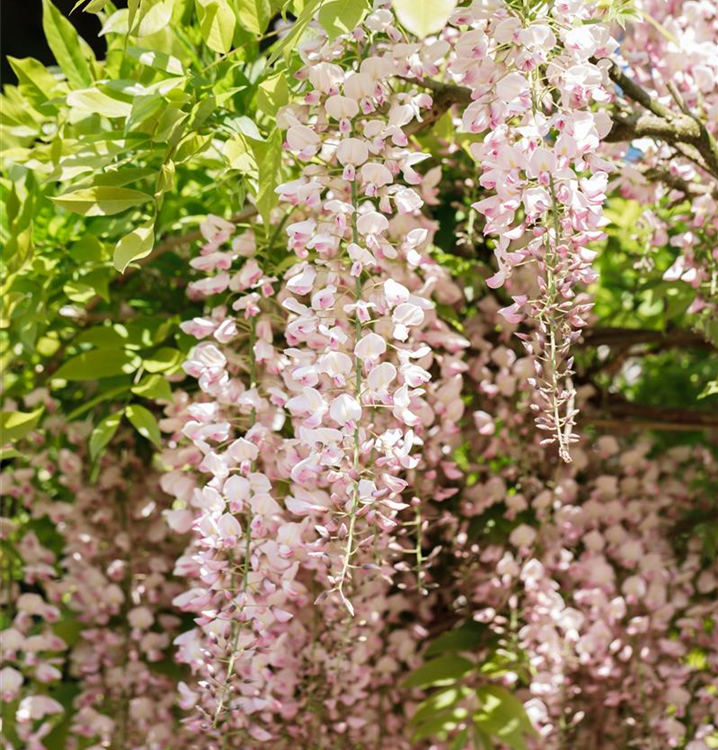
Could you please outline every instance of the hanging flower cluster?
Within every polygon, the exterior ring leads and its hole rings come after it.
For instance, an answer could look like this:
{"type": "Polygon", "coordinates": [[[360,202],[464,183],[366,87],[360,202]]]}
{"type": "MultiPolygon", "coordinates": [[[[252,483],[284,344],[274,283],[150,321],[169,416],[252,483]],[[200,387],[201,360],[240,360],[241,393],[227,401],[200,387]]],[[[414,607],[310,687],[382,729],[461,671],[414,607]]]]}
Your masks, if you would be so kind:
{"type": "MultiPolygon", "coordinates": [[[[377,627],[382,598],[378,582],[404,570],[404,561],[391,568],[393,538],[406,535],[396,516],[410,506],[401,496],[414,478],[416,492],[434,487],[441,477],[432,464],[451,474],[450,445],[442,435],[459,432],[457,424],[463,413],[460,352],[469,344],[436,317],[430,296],[454,303],[461,294],[427,252],[434,226],[421,217],[420,175],[412,167],[427,157],[412,150],[402,129],[432,103],[424,93],[393,94],[389,77],[429,74],[449,45],[387,45],[400,36],[389,9],[379,8],[354,35],[332,41],[321,35],[299,48],[306,64],[298,78],[310,82],[303,106],[292,105],[279,114],[288,151],[307,164],[302,179],[279,186],[280,210],[287,210],[289,247],[298,257],[275,297],[276,279],[265,277],[257,260],[264,252],[247,232],[232,239],[232,225],[211,217],[202,228],[207,242],[192,265],[207,275],[188,289],[194,298],[237,292],[236,301],[213,307],[206,316],[183,323],[184,331],[200,339],[184,369],[198,380],[203,396],[196,404],[183,400],[170,408],[162,428],[191,438],[196,450],[178,447],[164,455],[171,470],[162,485],[181,502],[168,518],[179,531],[193,527],[197,539],[177,565],[177,573],[191,577],[194,588],[174,601],[179,608],[196,613],[198,628],[178,638],[179,657],[202,678],[195,688],[183,688],[183,706],[200,708],[190,727],[205,730],[223,725],[258,742],[273,736],[269,714],[292,715],[321,696],[329,732],[361,731],[367,720],[346,723],[335,705],[368,699],[367,680],[374,675],[359,665],[381,651],[376,634],[361,658],[346,649],[346,636],[306,621],[307,595],[323,600],[323,618],[338,622],[350,611],[358,625],[348,625],[362,640],[377,627]],[[420,464],[412,449],[430,439],[435,446],[425,458],[423,481],[412,472],[420,464]],[[316,685],[309,700],[293,693],[303,674],[316,685]],[[357,669],[353,700],[336,672],[357,669]],[[439,381],[431,384],[428,369],[436,359],[432,347],[443,353],[439,381]],[[264,667],[269,656],[287,668],[281,681],[264,667]],[[284,352],[274,349],[277,316],[284,322],[284,352]],[[206,486],[182,469],[189,464],[212,477],[206,486]],[[284,498],[270,496],[270,483],[289,483],[284,498]],[[296,655],[312,643],[313,660],[298,660],[296,655]]],[[[402,596],[382,606],[410,606],[402,596]]],[[[417,625],[410,640],[422,635],[417,625]]]]}
{"type": "MultiPolygon", "coordinates": [[[[12,543],[22,563],[20,590],[8,592],[16,610],[11,626],[0,633],[4,665],[1,670],[3,703],[16,703],[13,730],[22,747],[40,750],[65,711],[56,686],[68,673],[77,686],[72,716],[67,719],[75,748],[121,741],[123,747],[152,750],[168,742],[173,732],[174,681],[152,669],[152,664],[168,660],[172,633],[180,623],[170,601],[181,590],[169,578],[179,547],[160,515],[170,498],[159,491],[159,475],[149,472],[133,452],[134,445],[130,432],[117,437],[117,450],[103,455],[96,481],[87,481],[85,446],[92,425],[87,421],[68,425],[58,416],[50,416],[44,423],[46,434],[36,433],[36,452],[27,466],[2,473],[2,496],[22,504],[31,517],[16,529],[5,525],[3,538],[12,543]],[[38,532],[46,535],[49,522],[60,541],[63,555],[57,556],[39,541],[38,532]]],[[[40,400],[49,411],[54,411],[54,402],[44,390],[28,396],[26,406],[40,400]]]]}
{"type": "Polygon", "coordinates": [[[481,169],[479,185],[496,193],[473,204],[485,219],[484,233],[496,238],[495,254],[499,271],[487,282],[492,289],[504,285],[514,291],[511,276],[516,267],[530,263],[536,283],[513,297],[514,303],[503,310],[504,317],[515,323],[529,317],[538,324],[532,336],[522,335],[536,365],[532,383],[537,393],[537,426],[548,433],[545,443],[557,443],[561,457],[569,462],[576,408],[569,347],[579,336],[591,304],[576,289],[596,279],[591,263],[595,256],[588,244],[604,237],[602,211],[610,164],[596,153],[600,140],[612,127],[607,113],[591,111],[591,104],[610,101],[606,86],[607,75],[600,61],[618,46],[606,25],[595,23],[591,4],[580,2],[554,4],[550,12],[524,17],[504,1],[458,10],[451,20],[458,27],[471,27],[456,39],[451,71],[455,79],[471,88],[473,100],[463,114],[463,127],[468,132],[486,135],[470,148],[481,169]]]}
{"type": "Polygon", "coordinates": [[[420,442],[416,429],[421,422],[420,399],[430,378],[431,347],[412,343],[412,331],[422,326],[432,305],[426,284],[415,290],[398,281],[420,265],[428,230],[417,226],[396,242],[390,240],[390,216],[415,215],[423,201],[414,187],[422,183],[414,166],[428,157],[411,149],[404,128],[432,104],[429,96],[415,92],[393,93],[391,82],[426,72],[449,47],[443,42],[426,49],[402,43],[389,8],[379,7],[354,34],[328,43],[322,36],[300,49],[305,66],[298,75],[310,83],[302,106],[291,106],[280,113],[279,124],[286,129],[286,148],[301,162],[307,162],[302,179],[279,187],[281,199],[297,210],[287,229],[290,247],[301,260],[287,273],[282,305],[289,314],[286,336],[283,400],[294,424],[296,462],[291,471],[292,488],[286,505],[293,514],[314,515],[320,532],[311,552],[326,563],[329,591],[336,592],[351,613],[352,606],[345,590],[355,571],[354,557],[363,547],[374,546],[374,557],[383,561],[387,540],[377,544],[377,535],[390,534],[397,527],[396,515],[408,506],[400,496],[407,488],[406,472],[416,468],[419,460],[412,451],[420,442]]]}
{"type": "Polygon", "coordinates": [[[597,445],[601,456],[579,458],[595,477],[581,486],[572,478],[562,479],[546,501],[551,503],[535,544],[512,538],[515,549],[505,554],[500,564],[505,585],[518,579],[525,593],[518,598],[523,626],[518,633],[521,645],[529,651],[535,672],[529,687],[531,698],[528,705],[544,734],[553,738],[549,747],[560,747],[558,737],[562,721],[578,744],[600,738],[602,747],[621,747],[628,738],[651,737],[655,747],[706,747],[700,740],[713,731],[718,701],[712,690],[718,671],[715,636],[705,631],[705,618],[713,607],[711,599],[717,584],[718,567],[705,564],[700,539],[693,539],[679,557],[672,536],[680,518],[702,506],[706,499],[674,477],[690,477],[699,484],[707,476],[715,478],[715,465],[708,452],[678,448],[655,460],[649,457],[652,446],[646,440],[621,453],[617,440],[604,436],[597,445]]]}
{"type": "Polygon", "coordinates": [[[718,10],[713,3],[678,3],[644,2],[644,12],[660,24],[665,33],[648,23],[633,26],[621,42],[620,53],[633,78],[662,106],[677,116],[686,115],[704,123],[706,143],[712,143],[716,161],[712,166],[691,147],[674,145],[646,137],[634,140],[629,144],[614,144],[608,152],[623,161],[615,182],[623,196],[651,206],[643,211],[636,233],[648,248],[640,270],[651,270],[656,263],[653,256],[660,247],[674,247],[674,260],[667,266],[660,266],[665,281],[688,283],[695,291],[695,296],[687,311],[711,340],[718,318],[715,301],[718,293],[718,258],[715,250],[718,233],[718,149],[716,145],[718,102],[718,10]]]}
{"type": "MultiPolygon", "coordinates": [[[[57,473],[58,468],[44,447],[44,441],[39,435],[35,442],[37,451],[29,466],[5,469],[0,476],[0,493],[5,511],[0,532],[4,550],[16,549],[18,563],[21,567],[21,584],[14,583],[7,570],[8,581],[3,580],[2,601],[9,623],[0,633],[0,700],[3,704],[4,732],[11,731],[6,710],[13,711],[14,731],[7,739],[34,750],[43,750],[42,742],[64,711],[64,707],[52,694],[52,688],[61,680],[68,644],[53,631],[53,625],[61,619],[61,610],[48,598],[45,588],[57,575],[57,555],[41,542],[31,523],[19,524],[8,520],[24,510],[38,520],[46,516],[55,524],[61,523],[71,511],[71,505],[54,502],[37,487],[38,474],[46,480],[57,473]]],[[[72,487],[77,464],[67,450],[59,456],[65,481],[72,487]]],[[[31,404],[42,403],[51,410],[56,405],[46,390],[30,393],[25,401],[31,404]]]]}
{"type": "Polygon", "coordinates": [[[281,414],[258,387],[258,378],[276,369],[270,308],[274,280],[264,276],[255,257],[256,246],[251,232],[235,238],[230,251],[221,249],[231,239],[235,226],[213,216],[201,227],[207,241],[192,265],[207,276],[189,286],[189,294],[200,297],[228,292],[237,295],[231,306],[217,305],[206,318],[195,318],[181,327],[199,340],[184,368],[198,382],[202,398],[194,403],[183,397],[170,406],[161,427],[176,439],[184,435],[192,441],[192,449],[181,445],[166,452],[163,459],[170,470],[163,479],[163,487],[177,498],[178,504],[168,515],[168,523],[177,532],[194,531],[194,541],[175,567],[176,574],[190,578],[193,586],[173,601],[181,611],[195,613],[196,628],[177,637],[178,659],[190,666],[199,679],[198,691],[182,682],[180,705],[185,709],[196,708],[196,715],[186,726],[210,737],[215,729],[262,741],[272,736],[251,715],[278,709],[264,685],[271,676],[264,650],[285,635],[292,616],[289,606],[307,606],[306,590],[295,579],[299,567],[295,550],[303,528],[288,521],[272,493],[272,461],[282,440],[274,433],[281,428],[281,414]],[[241,262],[240,270],[230,273],[236,261],[241,262]]]}
{"type": "Polygon", "coordinates": [[[676,538],[676,529],[692,515],[710,514],[718,469],[710,449],[680,447],[659,453],[648,439],[629,444],[607,435],[576,445],[571,466],[548,466],[540,446],[540,434],[532,430],[516,400],[531,397],[524,375],[532,361],[489,339],[499,316],[496,303],[486,304],[481,314],[466,322],[470,341],[469,374],[478,385],[473,408],[475,429],[464,433],[471,444],[467,455],[476,457],[463,468],[471,478],[461,489],[459,513],[442,517],[437,524],[445,554],[459,561],[453,584],[443,580],[441,590],[455,592],[437,611],[455,611],[488,629],[477,646],[480,660],[495,665],[502,682],[522,700],[541,736],[528,746],[555,750],[569,743],[612,749],[634,743],[641,748],[676,747],[706,750],[715,732],[716,698],[713,686],[718,675],[718,652],[710,613],[718,581],[718,568],[699,537],[676,538]],[[470,593],[466,602],[455,595],[459,584],[470,593]]]}
{"type": "Polygon", "coordinates": [[[170,602],[182,590],[180,582],[171,579],[173,564],[181,545],[171,533],[162,516],[171,499],[161,491],[159,474],[147,471],[142,461],[134,453],[133,437],[129,431],[116,437],[114,451],[103,454],[95,483],[79,477],[72,512],[60,529],[66,541],[62,561],[63,576],[48,586],[51,600],[66,605],[81,626],[78,639],[70,651],[68,669],[80,686],[70,727],[73,737],[90,739],[99,745],[114,742],[129,748],[158,748],[169,742],[182,746],[173,730],[174,680],[154,669],[155,664],[166,661],[181,620],[170,602]]]}
{"type": "Polygon", "coordinates": [[[624,452],[614,438],[602,437],[591,456],[578,446],[573,456],[583,475],[579,482],[573,471],[563,471],[557,481],[518,477],[521,491],[501,496],[518,479],[509,472],[488,481],[482,490],[466,493],[466,515],[487,514],[486,491],[494,493],[487,505],[500,510],[511,530],[506,544],[482,544],[479,556],[470,555],[471,532],[453,532],[467,561],[462,576],[471,578],[473,618],[522,651],[523,660],[505,667],[504,683],[515,688],[542,737],[534,746],[551,749],[563,747],[566,741],[617,749],[632,741],[650,747],[683,747],[706,750],[704,740],[715,732],[716,700],[713,688],[718,672],[718,657],[712,625],[705,629],[706,617],[712,609],[718,569],[704,559],[701,540],[694,539],[679,557],[672,532],[677,522],[707,499],[674,479],[677,472],[700,481],[707,474],[715,479],[715,463],[705,452],[675,449],[656,461],[648,456],[652,445],[643,442],[624,452]],[[520,677],[524,665],[530,665],[530,678],[520,677]],[[516,687],[520,679],[529,679],[526,688],[516,687]]]}

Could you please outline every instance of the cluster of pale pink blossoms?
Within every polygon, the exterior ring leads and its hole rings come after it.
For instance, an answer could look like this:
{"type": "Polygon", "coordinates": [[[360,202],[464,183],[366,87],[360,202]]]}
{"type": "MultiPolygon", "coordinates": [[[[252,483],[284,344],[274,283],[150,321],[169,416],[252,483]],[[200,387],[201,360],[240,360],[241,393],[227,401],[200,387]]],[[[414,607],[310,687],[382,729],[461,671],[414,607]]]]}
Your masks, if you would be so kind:
{"type": "MultiPolygon", "coordinates": [[[[351,37],[329,41],[320,36],[299,47],[306,65],[297,75],[306,85],[304,104],[287,106],[279,115],[289,153],[306,165],[303,178],[277,188],[290,248],[300,259],[281,279],[266,276],[260,265],[264,248],[250,232],[231,239],[231,224],[211,218],[203,228],[207,242],[193,265],[207,276],[189,287],[193,297],[228,294],[226,303],[183,325],[184,331],[200,339],[184,369],[199,382],[202,399],[173,406],[162,427],[192,439],[194,449],[179,447],[164,454],[166,463],[174,468],[162,482],[183,504],[168,517],[177,531],[194,530],[195,540],[175,571],[192,579],[193,588],[175,600],[176,607],[196,613],[197,628],[177,638],[180,658],[202,677],[196,690],[183,686],[183,706],[198,708],[190,725],[204,730],[224,728],[260,742],[274,738],[270,716],[297,717],[308,701],[293,694],[303,672],[316,685],[331,723],[319,732],[365,732],[366,719],[343,722],[332,704],[335,690],[348,706],[347,687],[334,672],[348,666],[331,655],[347,650],[343,636],[302,621],[308,605],[316,601],[322,618],[344,628],[349,614],[359,621],[359,634],[368,630],[382,609],[409,606],[401,594],[382,604],[376,588],[403,571],[392,563],[405,533],[397,515],[411,506],[402,496],[412,485],[430,487],[438,477],[427,457],[422,481],[414,448],[454,431],[463,413],[461,370],[450,360],[469,344],[436,318],[431,297],[454,302],[461,294],[426,252],[433,227],[419,212],[424,197],[433,198],[413,166],[428,157],[414,151],[402,129],[432,104],[426,93],[392,94],[391,77],[431,74],[449,45],[387,44],[398,36],[390,10],[379,7],[351,37]],[[347,72],[334,61],[366,49],[373,52],[347,72]],[[205,485],[182,469],[189,464],[212,478],[205,485]],[[446,369],[427,391],[433,362],[446,369]],[[267,669],[274,662],[285,664],[285,678],[267,669]],[[278,481],[283,487],[281,506],[270,492],[278,481]],[[302,647],[314,650],[312,663],[298,658],[302,647]],[[275,348],[276,331],[283,329],[284,348],[275,348]]],[[[362,660],[350,655],[358,670],[350,684],[358,699],[390,700],[367,692],[362,660]]],[[[417,623],[401,661],[392,660],[388,675],[416,653],[417,623]]],[[[442,446],[434,461],[447,462],[449,446],[442,446]]]]}
{"type": "MultiPolygon", "coordinates": [[[[27,466],[2,471],[2,495],[28,518],[17,526],[3,519],[0,535],[18,550],[21,581],[2,597],[17,606],[2,640],[1,698],[14,712],[18,733],[2,747],[41,750],[65,710],[55,690],[67,674],[78,688],[68,720],[72,749],[163,750],[167,747],[444,749],[465,726],[459,721],[446,742],[415,743],[407,726],[421,695],[402,686],[432,639],[463,620],[478,622],[491,634],[471,657],[499,667],[481,677],[515,691],[538,731],[531,750],[572,747],[709,750],[718,729],[718,646],[715,639],[716,562],[707,562],[698,538],[676,547],[673,529],[692,510],[706,511],[706,487],[718,474],[709,450],[685,447],[654,455],[651,444],[600,437],[593,446],[572,432],[576,411],[590,394],[573,386],[570,347],[586,323],[590,301],[583,288],[594,280],[592,243],[604,237],[603,207],[610,173],[626,149],[600,143],[612,124],[600,107],[614,97],[602,58],[615,54],[617,44],[592,3],[566,0],[526,23],[502,0],[477,1],[456,11],[443,33],[422,43],[407,42],[387,1],[378,0],[360,27],[332,40],[321,29],[299,45],[298,97],[276,116],[295,179],[280,185],[272,225],[243,230],[216,215],[206,218],[188,297],[206,301],[204,312],[180,327],[197,341],[183,368],[192,381],[164,405],[162,475],[132,454],[132,437],[120,431],[92,479],[84,448],[91,425],[46,418],[27,466]],[[486,195],[474,204],[495,244],[496,273],[487,283],[514,296],[510,306],[490,291],[466,320],[463,288],[432,255],[436,224],[424,215],[442,167],[409,136],[434,105],[421,82],[443,74],[472,90],[472,101],[461,114],[464,131],[483,137],[470,145],[486,195]],[[545,443],[557,443],[560,454],[571,466],[547,458],[545,443]],[[272,263],[277,242],[293,262],[272,263]],[[511,333],[531,321],[520,348],[511,333]],[[500,662],[496,642],[516,659],[500,662]]],[[[718,14],[705,2],[644,3],[678,42],[645,25],[622,41],[620,54],[632,61],[646,48],[664,78],[677,77],[715,119],[718,58],[712,58],[718,14]],[[713,26],[705,38],[689,24],[696,19],[713,26]]],[[[660,216],[644,215],[658,245],[669,241],[682,252],[665,276],[696,286],[695,311],[713,306],[705,291],[715,280],[703,254],[718,230],[714,194],[693,195],[689,233],[673,234],[660,216]]],[[[613,179],[627,197],[645,198],[641,175],[629,166],[613,179]]],[[[682,162],[670,167],[681,180],[703,185],[700,169],[682,162]]],[[[55,406],[45,391],[32,394],[23,406],[55,406]]],[[[668,154],[653,143],[643,145],[657,166],[668,154]]]]}
{"type": "MultiPolygon", "coordinates": [[[[93,482],[88,475],[85,445],[92,426],[88,421],[69,424],[54,414],[44,421],[45,435],[37,435],[34,454],[26,468],[10,469],[1,473],[2,495],[27,511],[28,519],[19,525],[5,521],[0,531],[1,539],[14,543],[22,569],[22,592],[10,592],[12,623],[0,632],[2,659],[0,673],[2,702],[14,706],[17,738],[27,750],[41,750],[59,721],[67,721],[71,739],[67,748],[99,748],[120,740],[126,748],[161,748],[173,734],[174,682],[152,666],[169,658],[171,635],[181,622],[170,601],[182,589],[170,579],[173,561],[181,547],[160,514],[172,501],[159,490],[159,474],[149,473],[133,452],[134,445],[130,433],[118,437],[116,451],[105,453],[93,482]],[[72,698],[73,713],[66,717],[57,689],[68,673],[78,687],[72,698]],[[63,553],[58,557],[47,547],[56,545],[55,535],[61,538],[63,553]]],[[[41,402],[52,413],[57,405],[44,388],[27,396],[26,407],[41,402]]]]}
{"type": "MultiPolygon", "coordinates": [[[[488,341],[497,310],[486,305],[481,316],[466,322],[471,345],[468,371],[478,386],[470,455],[480,457],[465,468],[475,479],[462,492],[459,514],[444,516],[443,541],[458,561],[456,580],[468,582],[470,604],[462,605],[462,616],[484,624],[509,652],[520,650],[525,658],[505,665],[499,678],[521,698],[541,736],[530,746],[552,750],[571,744],[620,749],[628,743],[649,750],[668,746],[704,750],[716,730],[718,698],[713,687],[718,676],[718,649],[710,621],[718,579],[718,564],[706,557],[700,537],[687,538],[680,550],[675,530],[687,513],[710,513],[712,490],[718,477],[718,465],[708,449],[681,447],[654,456],[655,446],[645,439],[628,446],[611,436],[601,436],[593,445],[578,443],[570,466],[546,466],[538,434],[531,442],[527,414],[516,410],[515,390],[524,388],[524,398],[531,398],[524,381],[530,357],[518,358],[512,350],[488,341]],[[500,542],[481,532],[486,518],[499,518],[506,529],[507,541],[500,542]],[[507,462],[500,470],[484,461],[521,454],[524,460],[507,462]]],[[[480,645],[479,659],[496,663],[496,654],[480,645]]]]}
{"type": "Polygon", "coordinates": [[[545,444],[557,443],[562,459],[569,461],[576,413],[569,348],[579,337],[591,305],[579,291],[597,278],[591,264],[597,253],[587,246],[604,237],[603,207],[610,163],[596,153],[601,139],[612,128],[608,113],[590,110],[591,104],[609,102],[606,67],[600,62],[618,47],[606,24],[590,22],[595,9],[581,0],[555,4],[550,13],[540,14],[526,24],[501,1],[457,10],[450,22],[461,28],[470,27],[458,36],[450,69],[454,78],[471,89],[473,100],[463,113],[463,127],[467,132],[484,134],[483,141],[471,144],[472,154],[481,168],[480,186],[496,193],[473,204],[485,219],[484,234],[494,237],[498,272],[486,282],[491,288],[506,286],[513,294],[514,302],[501,313],[512,324],[529,318],[538,324],[532,336],[522,335],[535,363],[535,374],[530,382],[537,392],[538,428],[546,431],[545,444]],[[514,268],[530,264],[533,279],[529,288],[511,281],[514,268]]]}
{"type": "MultiPolygon", "coordinates": [[[[615,158],[622,160],[620,175],[616,175],[616,185],[623,196],[653,207],[644,209],[637,227],[636,237],[648,248],[640,270],[655,267],[654,248],[669,246],[676,249],[675,259],[667,266],[658,266],[665,281],[690,285],[696,293],[686,312],[697,319],[708,336],[713,336],[718,319],[716,304],[718,289],[718,175],[716,166],[708,173],[702,158],[689,148],[677,147],[648,137],[632,141],[632,152],[628,153],[625,144],[616,144],[611,150],[615,158]]],[[[647,24],[633,26],[621,43],[620,54],[638,83],[654,96],[658,103],[678,115],[686,112],[704,122],[708,133],[715,139],[718,135],[718,9],[714,2],[662,2],[658,0],[645,0],[640,4],[646,14],[660,23],[665,33],[647,24]]]]}

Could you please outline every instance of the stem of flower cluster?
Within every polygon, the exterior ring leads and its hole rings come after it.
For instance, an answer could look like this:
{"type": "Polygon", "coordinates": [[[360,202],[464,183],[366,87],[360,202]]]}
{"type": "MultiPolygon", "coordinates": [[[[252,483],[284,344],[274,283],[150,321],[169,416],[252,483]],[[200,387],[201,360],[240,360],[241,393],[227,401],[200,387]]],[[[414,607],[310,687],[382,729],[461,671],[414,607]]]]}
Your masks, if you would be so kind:
{"type": "MultiPolygon", "coordinates": [[[[351,507],[346,549],[337,587],[342,599],[346,603],[343,591],[344,586],[352,558],[357,511],[359,502],[359,474],[360,434],[359,423],[356,423],[354,434],[353,469],[355,475],[354,490],[351,507]]],[[[353,208],[352,219],[352,241],[357,245],[359,241],[357,222],[358,199],[356,183],[351,181],[351,199],[353,208]]],[[[355,370],[356,388],[356,398],[361,404],[362,370],[361,360],[357,357],[355,370]]],[[[359,341],[361,334],[361,322],[358,307],[355,312],[355,344],[359,341]]],[[[356,302],[360,302],[362,289],[360,273],[356,278],[355,285],[356,302]]]]}
{"type": "Polygon", "coordinates": [[[422,593],[425,574],[423,568],[423,553],[421,544],[422,540],[422,519],[420,505],[417,503],[415,514],[416,542],[415,552],[416,562],[417,587],[420,593],[422,593]]]}
{"type": "MultiPolygon", "coordinates": [[[[224,686],[214,717],[214,726],[216,727],[225,703],[238,654],[238,645],[244,622],[232,621],[232,643],[224,686]]],[[[246,592],[248,584],[248,576],[251,554],[251,526],[252,518],[250,510],[246,523],[245,534],[245,549],[242,578],[242,593],[246,592]]],[[[256,388],[256,363],[254,351],[256,340],[256,320],[253,316],[250,323],[249,346],[249,361],[250,389],[256,388]]],[[[256,409],[252,408],[251,413],[251,424],[256,423],[256,409]]],[[[231,588],[234,592],[234,568],[231,574],[231,588]]],[[[256,467],[256,461],[252,461],[250,471],[254,471],[256,467]]]]}
{"type": "Polygon", "coordinates": [[[546,277],[548,292],[548,298],[547,303],[544,307],[544,313],[548,310],[545,320],[549,341],[549,362],[551,374],[551,396],[556,438],[558,443],[560,457],[567,463],[571,462],[569,443],[563,429],[558,396],[560,385],[558,348],[557,339],[557,323],[555,313],[555,306],[557,290],[556,286],[555,267],[559,260],[557,251],[560,235],[560,226],[557,201],[553,177],[549,177],[549,184],[552,206],[552,213],[555,237],[554,242],[556,247],[552,248],[550,238],[547,233],[546,277]]]}

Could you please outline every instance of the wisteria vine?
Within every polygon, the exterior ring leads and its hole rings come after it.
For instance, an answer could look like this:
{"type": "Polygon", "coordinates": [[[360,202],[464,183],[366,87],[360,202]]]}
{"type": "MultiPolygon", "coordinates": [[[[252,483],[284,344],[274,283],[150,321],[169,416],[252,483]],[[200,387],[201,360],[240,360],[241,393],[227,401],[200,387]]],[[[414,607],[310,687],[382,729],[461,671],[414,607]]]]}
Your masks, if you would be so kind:
{"type": "Polygon", "coordinates": [[[479,0],[456,7],[441,30],[417,40],[406,32],[400,4],[375,0],[350,30],[326,29],[320,10],[297,43],[299,63],[271,125],[283,148],[272,210],[248,204],[240,215],[206,216],[185,292],[197,313],[175,331],[192,340],[185,362],[168,376],[172,395],[155,402],[163,448],[150,456],[136,434],[116,426],[97,458],[90,421],[64,419],[49,388],[37,388],[11,407],[44,408],[45,418],[26,438],[30,451],[3,465],[0,539],[13,556],[4,566],[1,686],[7,748],[49,749],[60,735],[68,750],[263,747],[459,749],[473,745],[556,750],[572,747],[708,750],[718,743],[718,656],[715,610],[718,570],[709,535],[718,471],[711,441],[669,448],[654,439],[578,433],[579,414],[595,407],[595,392],[574,370],[574,352],[592,321],[599,249],[611,241],[612,194],[647,206],[627,232],[644,250],[639,270],[660,265],[663,282],[690,284],[696,294],[686,311],[708,338],[715,322],[718,149],[718,11],[708,0],[637,3],[655,22],[616,27],[610,4],[575,0],[531,3],[479,0]],[[472,236],[475,221],[491,259],[448,258],[438,247],[445,174],[468,162],[474,172],[453,181],[471,197],[457,231],[472,236]],[[461,134],[461,143],[417,137],[443,118],[461,134]],[[488,694],[511,716],[500,726],[488,694]],[[695,516],[701,537],[678,533],[695,516]],[[630,100],[647,112],[627,115],[630,100]]]}

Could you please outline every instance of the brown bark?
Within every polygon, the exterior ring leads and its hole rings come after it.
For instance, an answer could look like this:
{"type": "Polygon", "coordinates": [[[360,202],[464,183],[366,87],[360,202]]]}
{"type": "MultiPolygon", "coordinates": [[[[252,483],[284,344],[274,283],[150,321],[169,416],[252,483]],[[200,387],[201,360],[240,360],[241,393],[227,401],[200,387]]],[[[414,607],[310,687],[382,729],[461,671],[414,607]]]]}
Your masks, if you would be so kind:
{"type": "Polygon", "coordinates": [[[712,343],[706,340],[701,334],[688,330],[661,331],[657,330],[603,327],[599,327],[585,331],[582,341],[584,346],[593,347],[605,345],[611,347],[628,347],[638,345],[649,345],[656,346],[661,349],[672,348],[688,348],[711,349],[715,348],[712,343]]]}
{"type": "Polygon", "coordinates": [[[587,408],[579,419],[584,423],[598,427],[609,428],[620,432],[638,430],[683,431],[710,430],[718,430],[718,410],[703,411],[678,407],[663,407],[617,400],[599,408],[587,408]]]}
{"type": "MultiPolygon", "coordinates": [[[[686,110],[678,113],[665,106],[622,71],[615,62],[610,61],[608,72],[610,78],[620,89],[625,98],[643,107],[648,112],[634,111],[616,111],[613,116],[614,126],[604,140],[608,142],[622,142],[645,137],[655,138],[680,148],[683,155],[694,161],[718,180],[718,144],[703,122],[686,110]]],[[[416,122],[408,130],[411,135],[431,127],[453,104],[468,104],[471,100],[471,91],[465,87],[426,79],[415,83],[434,92],[434,105],[429,114],[425,115],[423,122],[416,122]]]]}

